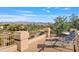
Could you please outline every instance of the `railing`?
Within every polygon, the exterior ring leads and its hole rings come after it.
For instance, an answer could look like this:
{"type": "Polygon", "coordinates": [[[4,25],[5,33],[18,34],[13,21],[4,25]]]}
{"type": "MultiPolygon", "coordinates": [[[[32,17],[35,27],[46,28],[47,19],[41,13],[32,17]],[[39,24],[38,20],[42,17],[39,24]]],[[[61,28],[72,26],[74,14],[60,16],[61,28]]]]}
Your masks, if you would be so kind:
{"type": "Polygon", "coordinates": [[[3,46],[8,46],[14,44],[13,34],[9,33],[5,33],[7,32],[0,34],[0,47],[3,46]]]}

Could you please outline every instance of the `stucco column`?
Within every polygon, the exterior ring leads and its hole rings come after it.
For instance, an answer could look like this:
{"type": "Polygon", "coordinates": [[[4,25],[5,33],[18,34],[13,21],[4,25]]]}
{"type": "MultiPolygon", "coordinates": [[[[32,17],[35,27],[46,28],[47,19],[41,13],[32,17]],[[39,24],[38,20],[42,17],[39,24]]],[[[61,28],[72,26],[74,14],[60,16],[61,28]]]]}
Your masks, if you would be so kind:
{"type": "Polygon", "coordinates": [[[48,38],[50,38],[50,28],[48,28],[48,38]]]}
{"type": "Polygon", "coordinates": [[[17,44],[17,50],[22,51],[26,50],[28,47],[28,41],[29,35],[28,31],[16,31],[14,34],[15,43],[17,44]]]}
{"type": "Polygon", "coordinates": [[[75,44],[76,53],[77,52],[79,52],[79,33],[76,38],[74,45],[75,44]]]}

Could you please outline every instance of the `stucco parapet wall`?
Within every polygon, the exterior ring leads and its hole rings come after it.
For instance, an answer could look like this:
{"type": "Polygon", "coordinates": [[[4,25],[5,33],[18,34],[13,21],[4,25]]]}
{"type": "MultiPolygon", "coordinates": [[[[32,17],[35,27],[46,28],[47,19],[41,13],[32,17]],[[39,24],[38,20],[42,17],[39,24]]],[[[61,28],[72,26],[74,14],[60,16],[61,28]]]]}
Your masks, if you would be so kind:
{"type": "Polygon", "coordinates": [[[14,39],[25,40],[23,39],[28,39],[29,37],[29,32],[27,31],[17,31],[12,35],[14,35],[14,39]],[[26,34],[26,35],[25,36],[25,34],[26,34]]]}
{"type": "Polygon", "coordinates": [[[15,44],[13,45],[8,46],[0,47],[0,52],[13,52],[17,51],[17,45],[15,44]]]}
{"type": "Polygon", "coordinates": [[[44,34],[39,36],[38,36],[29,40],[28,43],[29,44],[30,44],[37,41],[42,39],[45,40],[46,38],[46,34],[44,34]]]}

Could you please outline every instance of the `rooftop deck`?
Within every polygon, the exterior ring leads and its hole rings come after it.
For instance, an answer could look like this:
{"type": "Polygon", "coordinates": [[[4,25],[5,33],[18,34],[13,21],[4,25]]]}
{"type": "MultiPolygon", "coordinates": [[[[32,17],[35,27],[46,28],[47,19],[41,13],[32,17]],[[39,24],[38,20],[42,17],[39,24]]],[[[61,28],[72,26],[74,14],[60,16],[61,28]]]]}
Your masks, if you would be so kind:
{"type": "Polygon", "coordinates": [[[25,52],[74,52],[74,48],[73,50],[74,46],[72,45],[64,47],[53,47],[55,48],[51,47],[42,49],[43,48],[37,48],[38,43],[39,44],[42,44],[46,41],[40,40],[36,41],[36,42],[29,45],[29,48],[24,51],[25,52]]]}

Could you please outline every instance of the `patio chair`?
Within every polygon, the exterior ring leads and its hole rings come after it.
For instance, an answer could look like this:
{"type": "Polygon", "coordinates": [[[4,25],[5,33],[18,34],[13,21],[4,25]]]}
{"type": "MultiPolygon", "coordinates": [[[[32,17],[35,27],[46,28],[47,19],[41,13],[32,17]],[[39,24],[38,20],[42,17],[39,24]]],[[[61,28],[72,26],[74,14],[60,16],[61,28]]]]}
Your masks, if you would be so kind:
{"type": "Polygon", "coordinates": [[[72,31],[72,33],[71,31],[69,35],[64,37],[65,38],[59,39],[55,39],[49,40],[51,39],[46,40],[44,44],[39,44],[38,43],[37,48],[44,48],[42,49],[46,48],[50,48],[53,47],[51,48],[58,47],[64,47],[68,45],[74,45],[74,41],[76,36],[76,32],[74,31],[72,31]]]}

